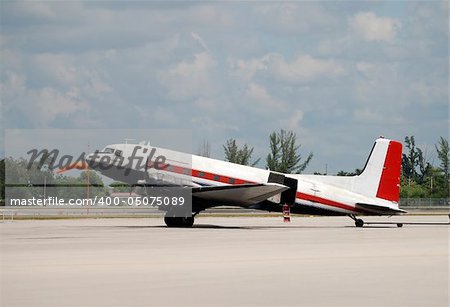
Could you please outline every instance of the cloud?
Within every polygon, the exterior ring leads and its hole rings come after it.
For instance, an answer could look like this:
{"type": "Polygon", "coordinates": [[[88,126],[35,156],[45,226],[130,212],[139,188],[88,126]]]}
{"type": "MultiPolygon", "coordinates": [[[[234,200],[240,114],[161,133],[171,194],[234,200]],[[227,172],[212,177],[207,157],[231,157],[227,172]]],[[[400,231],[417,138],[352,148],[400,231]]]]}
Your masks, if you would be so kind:
{"type": "Polygon", "coordinates": [[[89,108],[88,104],[80,95],[79,89],[73,88],[66,92],[62,92],[50,87],[45,87],[45,88],[33,90],[26,90],[16,94],[13,99],[10,100],[15,106],[7,105],[5,106],[6,110],[10,110],[13,108],[20,111],[21,120],[32,124],[32,126],[50,126],[53,121],[60,117],[69,117],[78,112],[88,112],[89,108]]]}
{"type": "Polygon", "coordinates": [[[203,39],[202,39],[198,33],[192,32],[191,31],[191,35],[193,38],[195,40],[201,45],[204,50],[209,52],[209,50],[206,44],[203,39]]]}
{"type": "Polygon", "coordinates": [[[209,52],[201,52],[194,55],[193,59],[181,61],[173,65],[166,70],[161,71],[160,83],[167,89],[167,96],[173,100],[183,100],[208,96],[210,96],[215,92],[216,88],[211,75],[216,66],[216,62],[209,52]]]}
{"type": "Polygon", "coordinates": [[[279,33],[286,35],[295,35],[301,33],[305,33],[309,31],[318,30],[331,27],[336,24],[336,17],[332,14],[323,8],[322,4],[310,2],[295,3],[281,2],[276,2],[274,3],[264,3],[254,6],[254,12],[256,13],[258,25],[267,31],[279,33]]]}
{"type": "Polygon", "coordinates": [[[283,107],[284,103],[282,101],[275,98],[269,94],[266,88],[258,84],[250,83],[245,92],[244,97],[251,100],[260,106],[267,109],[266,111],[273,109],[277,109],[283,107]]]}
{"type": "Polygon", "coordinates": [[[342,75],[346,72],[342,65],[331,59],[323,59],[315,58],[310,55],[304,54],[300,54],[295,57],[293,61],[287,61],[282,55],[275,53],[271,53],[258,58],[251,59],[246,61],[241,59],[236,61],[232,66],[235,75],[246,81],[252,80],[257,73],[262,72],[266,73],[279,80],[291,83],[304,83],[316,80],[322,78],[331,78],[342,75]]]}
{"type": "Polygon", "coordinates": [[[8,102],[8,99],[12,98],[17,95],[23,94],[26,91],[25,82],[26,79],[24,75],[19,74],[12,71],[6,71],[3,76],[4,80],[0,84],[0,91],[2,94],[2,102],[8,102]]]}
{"type": "Polygon", "coordinates": [[[267,70],[271,60],[271,55],[267,55],[260,58],[251,59],[247,61],[240,59],[234,62],[232,60],[231,64],[232,74],[247,82],[252,80],[256,73],[263,70],[267,70]]]}
{"type": "Polygon", "coordinates": [[[293,131],[297,131],[299,129],[299,125],[301,121],[302,121],[304,116],[304,112],[300,110],[294,110],[291,115],[287,121],[288,129],[293,131]]]}
{"type": "Polygon", "coordinates": [[[381,106],[365,106],[357,108],[353,111],[353,121],[361,123],[367,125],[374,125],[379,127],[378,129],[381,131],[387,129],[383,126],[394,125],[403,125],[407,122],[403,115],[395,112],[391,109],[389,111],[381,106]]]}
{"type": "Polygon", "coordinates": [[[194,143],[208,137],[218,158],[223,157],[222,144],[231,137],[248,142],[261,157],[267,154],[267,134],[282,128],[295,130],[307,150],[316,153],[313,163],[322,169],[326,161],[333,161],[335,169],[355,169],[354,161],[364,160],[373,138],[381,134],[401,139],[414,133],[421,142],[433,144],[437,136],[448,133],[448,2],[406,3],[346,2],[236,3],[210,2],[142,2],[38,2],[28,5],[18,2],[2,2],[0,39],[1,65],[1,101],[5,128],[181,128],[192,128],[194,143]]]}
{"type": "Polygon", "coordinates": [[[330,59],[321,59],[315,58],[309,55],[299,55],[291,62],[287,62],[281,57],[276,57],[273,64],[273,70],[275,75],[281,79],[290,82],[306,82],[321,78],[330,78],[343,75],[345,71],[343,66],[330,59]]]}
{"type": "Polygon", "coordinates": [[[350,26],[352,30],[365,40],[368,41],[389,42],[390,43],[394,41],[396,34],[399,29],[401,25],[400,21],[396,19],[387,17],[378,17],[372,12],[360,12],[351,18],[349,21],[350,26]]]}

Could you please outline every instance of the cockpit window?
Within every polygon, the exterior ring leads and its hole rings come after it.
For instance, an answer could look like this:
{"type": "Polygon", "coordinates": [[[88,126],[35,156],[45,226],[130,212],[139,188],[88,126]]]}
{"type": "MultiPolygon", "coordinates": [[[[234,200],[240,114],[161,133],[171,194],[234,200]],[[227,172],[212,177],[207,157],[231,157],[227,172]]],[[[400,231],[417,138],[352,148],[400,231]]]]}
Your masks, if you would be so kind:
{"type": "Polygon", "coordinates": [[[114,151],[114,149],[112,148],[105,148],[100,152],[105,153],[113,153],[114,151]]]}
{"type": "Polygon", "coordinates": [[[122,155],[122,150],[116,150],[115,153],[115,155],[121,157],[122,155]]]}

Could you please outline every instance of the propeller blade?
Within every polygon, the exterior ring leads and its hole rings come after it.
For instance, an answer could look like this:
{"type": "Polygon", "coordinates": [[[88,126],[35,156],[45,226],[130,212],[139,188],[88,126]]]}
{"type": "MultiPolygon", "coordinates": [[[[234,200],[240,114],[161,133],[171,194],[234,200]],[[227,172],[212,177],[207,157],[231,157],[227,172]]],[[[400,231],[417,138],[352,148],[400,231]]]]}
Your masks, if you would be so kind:
{"type": "Polygon", "coordinates": [[[56,174],[61,174],[70,170],[75,169],[81,170],[85,170],[89,169],[88,163],[85,161],[77,161],[79,162],[72,163],[67,166],[56,171],[56,174]]]}

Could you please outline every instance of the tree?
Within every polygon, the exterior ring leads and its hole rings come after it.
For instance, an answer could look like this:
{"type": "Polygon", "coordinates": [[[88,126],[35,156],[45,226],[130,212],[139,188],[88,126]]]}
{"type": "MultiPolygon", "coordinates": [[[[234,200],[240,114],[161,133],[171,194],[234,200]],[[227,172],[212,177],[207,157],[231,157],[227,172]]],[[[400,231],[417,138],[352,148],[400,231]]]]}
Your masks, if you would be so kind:
{"type": "Polygon", "coordinates": [[[403,198],[423,198],[427,197],[428,193],[428,191],[424,186],[419,184],[411,179],[409,179],[403,176],[401,182],[401,186],[400,197],[403,198]]]}
{"type": "Polygon", "coordinates": [[[131,188],[131,187],[129,184],[117,181],[115,181],[109,185],[112,189],[113,187],[113,192],[117,193],[118,192],[130,192],[131,188]]]}
{"type": "Polygon", "coordinates": [[[432,167],[428,160],[420,148],[416,147],[415,142],[414,136],[407,137],[405,137],[405,142],[407,153],[402,154],[402,166],[403,176],[412,180],[420,184],[424,182],[426,177],[432,172],[432,167]]]}
{"type": "Polygon", "coordinates": [[[438,159],[440,160],[440,164],[438,169],[441,171],[444,177],[446,196],[446,197],[450,197],[450,192],[449,179],[450,181],[449,172],[449,167],[450,153],[448,140],[441,136],[439,141],[437,145],[435,145],[436,150],[438,155],[438,159]]]}
{"type": "Polygon", "coordinates": [[[413,179],[413,181],[416,177],[416,171],[415,171],[418,161],[417,163],[418,157],[418,153],[416,149],[414,136],[408,137],[407,135],[405,138],[405,146],[407,150],[407,153],[403,153],[402,156],[402,168],[403,174],[406,178],[413,179]]]}
{"type": "Polygon", "coordinates": [[[93,171],[82,171],[78,177],[72,177],[61,175],[56,175],[47,167],[40,167],[39,162],[34,162],[30,165],[28,161],[22,158],[17,159],[7,158],[4,161],[8,177],[8,185],[7,193],[8,199],[14,198],[23,199],[29,199],[33,197],[38,198],[58,197],[62,199],[66,199],[86,198],[87,194],[87,172],[89,172],[89,181],[91,185],[89,193],[90,197],[106,195],[107,191],[104,186],[101,177],[93,171]]]}
{"type": "Polygon", "coordinates": [[[337,173],[337,176],[353,176],[360,175],[362,172],[362,170],[358,168],[356,168],[355,171],[351,172],[342,171],[342,170],[337,173]]]}
{"type": "Polygon", "coordinates": [[[311,152],[306,159],[302,162],[302,157],[299,151],[301,145],[296,145],[296,134],[292,131],[286,131],[281,128],[280,132],[272,132],[269,137],[270,143],[270,152],[266,158],[267,168],[274,171],[285,173],[300,173],[305,170],[313,156],[311,152]]]}
{"type": "Polygon", "coordinates": [[[102,178],[94,171],[90,170],[85,170],[83,171],[82,171],[78,179],[79,183],[84,185],[88,183],[88,181],[90,186],[89,189],[89,197],[91,198],[97,196],[103,196],[107,195],[107,188],[105,188],[102,178]]]}
{"type": "Polygon", "coordinates": [[[235,139],[228,139],[226,145],[223,145],[224,150],[225,154],[225,159],[226,161],[238,164],[245,165],[255,166],[260,160],[260,158],[253,162],[250,162],[251,158],[254,149],[252,146],[251,148],[246,144],[240,149],[237,144],[235,139]]]}

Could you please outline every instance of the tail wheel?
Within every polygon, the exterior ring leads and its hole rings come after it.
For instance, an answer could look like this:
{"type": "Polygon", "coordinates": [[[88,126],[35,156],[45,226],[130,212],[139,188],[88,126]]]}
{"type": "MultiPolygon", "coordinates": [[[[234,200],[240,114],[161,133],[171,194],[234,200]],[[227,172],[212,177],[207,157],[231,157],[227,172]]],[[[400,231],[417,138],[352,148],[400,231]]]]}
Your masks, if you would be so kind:
{"type": "Polygon", "coordinates": [[[349,217],[354,220],[356,228],[357,227],[363,227],[364,223],[365,222],[361,219],[356,218],[356,217],[354,214],[350,214],[349,217]]]}

